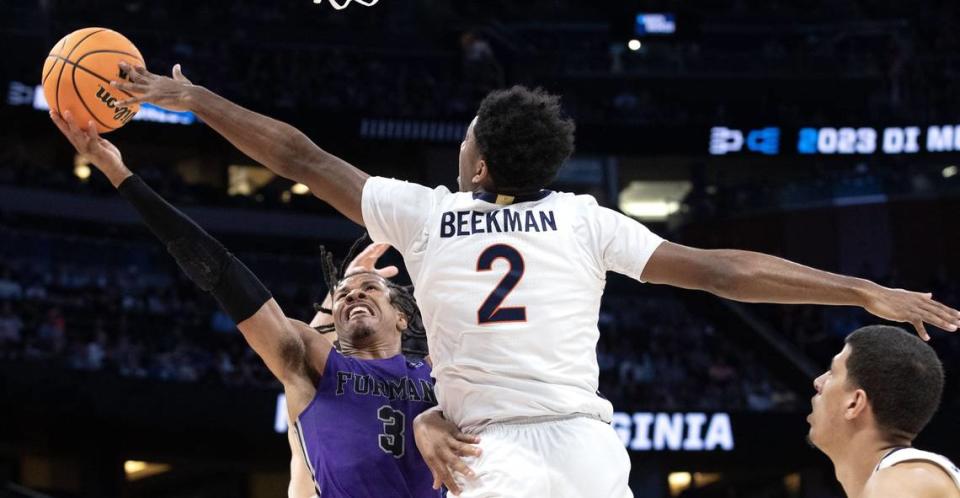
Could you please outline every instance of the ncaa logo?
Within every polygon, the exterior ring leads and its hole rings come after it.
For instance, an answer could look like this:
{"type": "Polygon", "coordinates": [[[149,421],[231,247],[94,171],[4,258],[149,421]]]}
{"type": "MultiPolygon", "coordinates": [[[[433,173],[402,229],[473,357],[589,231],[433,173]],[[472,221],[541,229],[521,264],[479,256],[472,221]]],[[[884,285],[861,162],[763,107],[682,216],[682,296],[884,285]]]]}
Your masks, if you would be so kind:
{"type": "Polygon", "coordinates": [[[740,130],[723,127],[712,127],[711,134],[709,151],[711,155],[723,155],[732,152],[737,152],[741,151],[744,143],[743,134],[740,130]]]}

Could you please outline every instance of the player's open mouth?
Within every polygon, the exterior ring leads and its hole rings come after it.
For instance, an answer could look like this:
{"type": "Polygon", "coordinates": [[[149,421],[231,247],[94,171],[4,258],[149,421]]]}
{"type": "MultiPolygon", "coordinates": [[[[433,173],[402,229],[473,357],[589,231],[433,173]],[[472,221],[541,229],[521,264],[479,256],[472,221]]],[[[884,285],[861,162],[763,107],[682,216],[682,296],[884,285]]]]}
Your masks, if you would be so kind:
{"type": "Polygon", "coordinates": [[[353,320],[354,318],[368,316],[373,316],[373,312],[372,308],[365,304],[359,303],[348,309],[345,313],[348,320],[353,320]]]}

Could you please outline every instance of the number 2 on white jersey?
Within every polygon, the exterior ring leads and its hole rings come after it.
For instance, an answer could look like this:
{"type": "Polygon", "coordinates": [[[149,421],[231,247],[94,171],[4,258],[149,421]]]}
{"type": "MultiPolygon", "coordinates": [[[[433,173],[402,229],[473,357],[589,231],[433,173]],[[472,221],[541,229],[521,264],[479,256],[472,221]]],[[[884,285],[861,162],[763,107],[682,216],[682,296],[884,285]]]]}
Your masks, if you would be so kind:
{"type": "Polygon", "coordinates": [[[525,269],[525,265],[522,255],[514,248],[505,244],[494,244],[483,251],[480,255],[477,262],[477,271],[490,271],[495,260],[502,258],[506,260],[510,266],[508,271],[478,309],[478,324],[482,325],[501,322],[509,322],[526,321],[526,306],[506,307],[500,306],[509,294],[522,278],[525,269]]]}

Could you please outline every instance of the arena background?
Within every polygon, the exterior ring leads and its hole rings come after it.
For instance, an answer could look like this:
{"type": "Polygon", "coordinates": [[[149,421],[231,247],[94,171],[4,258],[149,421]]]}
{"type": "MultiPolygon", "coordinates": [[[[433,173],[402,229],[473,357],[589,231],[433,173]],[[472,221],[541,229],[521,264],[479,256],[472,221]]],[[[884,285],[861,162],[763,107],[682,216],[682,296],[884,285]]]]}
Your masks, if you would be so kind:
{"type": "MultiPolygon", "coordinates": [[[[355,3],[342,11],[306,0],[173,1],[3,0],[0,24],[2,102],[0,118],[0,497],[269,497],[285,495],[289,449],[276,425],[279,387],[212,300],[198,293],[99,174],[78,158],[49,120],[38,84],[44,56],[60,37],[76,28],[104,25],[133,39],[155,73],[181,62],[186,76],[238,102],[299,126],[322,146],[373,173],[433,184],[455,184],[458,143],[481,97],[491,89],[519,83],[555,91],[578,124],[577,149],[554,188],[595,195],[600,203],[631,214],[668,239],[697,246],[760,250],[814,266],[934,293],[943,303],[959,306],[957,255],[960,251],[960,139],[958,3],[947,0],[904,2],[889,0],[522,1],[384,0],[370,8],[355,3]]],[[[827,459],[804,442],[812,378],[824,369],[848,331],[876,320],[855,309],[747,305],[611,277],[600,320],[601,389],[619,411],[615,422],[633,458],[632,488],[638,497],[842,497],[827,459]]],[[[324,289],[316,250],[321,243],[342,253],[361,231],[301,189],[255,165],[190,115],[145,108],[135,121],[111,135],[133,169],[237,252],[265,281],[288,313],[305,320],[324,289]]],[[[960,461],[958,382],[959,337],[930,330],[949,377],[943,406],[917,445],[960,461]]]]}

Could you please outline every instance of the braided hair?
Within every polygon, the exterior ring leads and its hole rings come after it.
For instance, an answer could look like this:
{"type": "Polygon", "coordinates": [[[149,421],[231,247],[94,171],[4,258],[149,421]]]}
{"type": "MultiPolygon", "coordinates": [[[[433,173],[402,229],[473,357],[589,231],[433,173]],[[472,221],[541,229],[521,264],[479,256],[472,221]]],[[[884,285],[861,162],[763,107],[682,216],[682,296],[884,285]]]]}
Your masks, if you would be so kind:
{"type": "MultiPolygon", "coordinates": [[[[404,286],[397,284],[389,279],[384,279],[389,292],[391,304],[401,311],[407,317],[407,328],[402,332],[401,347],[403,354],[409,358],[418,360],[428,355],[428,351],[425,328],[419,308],[413,295],[413,286],[404,286]]],[[[324,280],[330,293],[335,289],[343,278],[349,264],[366,246],[372,242],[368,234],[364,234],[352,244],[346,256],[338,266],[334,261],[333,254],[323,246],[320,247],[322,271],[324,280]]],[[[322,311],[320,304],[314,304],[315,309],[322,311]]]]}

